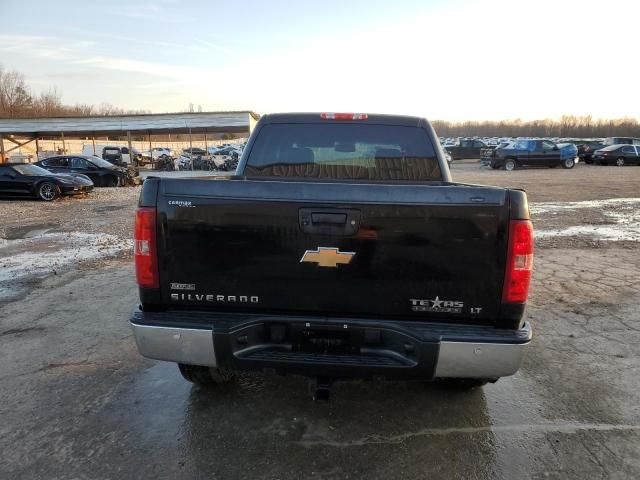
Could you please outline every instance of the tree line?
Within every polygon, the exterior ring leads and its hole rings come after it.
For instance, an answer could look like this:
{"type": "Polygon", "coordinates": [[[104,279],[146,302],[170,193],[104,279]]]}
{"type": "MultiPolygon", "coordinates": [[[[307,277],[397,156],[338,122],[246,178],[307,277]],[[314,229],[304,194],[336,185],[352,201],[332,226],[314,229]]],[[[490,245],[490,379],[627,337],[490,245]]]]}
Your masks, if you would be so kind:
{"type": "MultiPolygon", "coordinates": [[[[456,122],[437,120],[431,122],[439,136],[452,137],[478,136],[483,137],[509,137],[530,136],[534,137],[593,138],[613,136],[625,136],[640,137],[640,124],[636,118],[608,119],[594,119],[590,116],[563,115],[560,119],[550,119],[526,121],[519,120],[483,121],[470,121],[456,122]]],[[[68,116],[101,116],[152,113],[144,110],[134,110],[119,108],[107,103],[96,105],[83,104],[69,105],[62,104],[62,95],[55,86],[45,92],[35,95],[27,85],[24,75],[16,71],[7,71],[0,64],[0,117],[6,118],[68,116]]],[[[190,102],[187,111],[194,112],[196,107],[190,102]]],[[[203,109],[199,104],[197,109],[200,113],[203,109]]]]}
{"type": "Polygon", "coordinates": [[[608,119],[594,119],[590,116],[563,115],[560,119],[550,119],[526,121],[519,120],[483,121],[475,121],[453,122],[438,120],[432,122],[437,135],[447,137],[465,137],[469,136],[490,137],[548,137],[571,138],[597,138],[615,136],[640,137],[640,122],[634,118],[608,119]]]}

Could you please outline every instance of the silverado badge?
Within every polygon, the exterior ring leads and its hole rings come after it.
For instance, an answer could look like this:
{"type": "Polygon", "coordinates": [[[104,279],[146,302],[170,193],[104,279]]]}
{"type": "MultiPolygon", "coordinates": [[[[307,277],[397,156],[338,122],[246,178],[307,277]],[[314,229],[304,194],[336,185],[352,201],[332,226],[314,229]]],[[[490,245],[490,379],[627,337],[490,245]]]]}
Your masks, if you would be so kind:
{"type": "Polygon", "coordinates": [[[342,252],[337,248],[319,247],[315,250],[306,250],[300,261],[301,262],[315,263],[321,267],[326,267],[337,268],[337,264],[349,264],[356,253],[354,252],[342,252]]]}

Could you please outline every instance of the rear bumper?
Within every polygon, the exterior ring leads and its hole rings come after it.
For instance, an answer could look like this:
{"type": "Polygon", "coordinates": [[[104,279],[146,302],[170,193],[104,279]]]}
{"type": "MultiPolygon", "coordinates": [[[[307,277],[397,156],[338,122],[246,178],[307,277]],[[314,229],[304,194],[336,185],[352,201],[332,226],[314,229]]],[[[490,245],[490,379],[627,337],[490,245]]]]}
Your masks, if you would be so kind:
{"type": "Polygon", "coordinates": [[[142,312],[136,309],[131,318],[131,324],[139,351],[143,356],[154,359],[196,365],[224,367],[239,370],[271,370],[305,375],[353,378],[382,377],[426,380],[436,378],[497,378],[514,374],[520,366],[526,346],[531,341],[532,331],[528,323],[518,330],[503,330],[492,327],[395,321],[259,316],[181,312],[142,312]],[[344,349],[326,352],[344,338],[344,349]],[[308,343],[315,335],[322,344],[319,351],[315,342],[308,343]]]}

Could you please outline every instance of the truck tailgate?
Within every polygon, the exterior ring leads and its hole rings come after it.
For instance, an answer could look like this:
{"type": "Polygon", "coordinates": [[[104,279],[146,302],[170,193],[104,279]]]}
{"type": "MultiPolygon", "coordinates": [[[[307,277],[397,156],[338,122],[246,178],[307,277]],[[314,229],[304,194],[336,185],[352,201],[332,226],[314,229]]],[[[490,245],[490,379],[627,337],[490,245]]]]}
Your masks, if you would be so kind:
{"type": "Polygon", "coordinates": [[[319,312],[333,316],[365,317],[380,316],[414,320],[473,320],[479,323],[491,323],[498,317],[503,280],[509,212],[508,191],[497,188],[448,184],[425,185],[271,181],[170,179],[161,181],[158,193],[158,240],[161,294],[165,304],[182,309],[315,315],[319,312]]]}

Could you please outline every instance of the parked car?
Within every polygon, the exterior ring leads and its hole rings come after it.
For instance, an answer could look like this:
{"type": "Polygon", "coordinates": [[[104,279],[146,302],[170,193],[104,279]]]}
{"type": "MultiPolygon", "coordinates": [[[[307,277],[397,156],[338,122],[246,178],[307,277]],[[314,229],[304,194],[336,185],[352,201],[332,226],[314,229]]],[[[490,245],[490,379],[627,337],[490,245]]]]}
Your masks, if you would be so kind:
{"type": "Polygon", "coordinates": [[[154,169],[164,171],[173,171],[175,168],[175,160],[173,156],[163,155],[154,160],[154,169]]]}
{"type": "Polygon", "coordinates": [[[587,141],[577,145],[578,153],[578,157],[583,161],[588,164],[593,163],[593,155],[595,151],[606,146],[600,141],[587,141]]]}
{"type": "Polygon", "coordinates": [[[142,158],[146,160],[155,160],[163,156],[172,156],[172,152],[170,148],[164,147],[154,147],[150,150],[146,150],[141,153],[142,158]]]}
{"type": "Polygon", "coordinates": [[[429,122],[415,117],[344,114],[279,114],[262,116],[250,136],[248,151],[238,166],[238,176],[224,180],[150,178],[143,185],[135,221],[135,262],[140,301],[130,319],[139,352],[146,357],[175,362],[186,380],[205,385],[230,380],[236,370],[264,370],[317,377],[316,398],[326,398],[332,379],[384,377],[427,381],[436,379],[471,388],[516,373],[532,335],[529,323],[523,320],[533,261],[533,234],[525,192],[521,190],[451,183],[450,173],[429,122]],[[213,255],[211,249],[224,244],[224,253],[213,255]]]}
{"type": "Polygon", "coordinates": [[[219,148],[212,152],[213,155],[224,156],[228,156],[237,161],[241,153],[240,149],[234,146],[224,146],[219,148]]]}
{"type": "Polygon", "coordinates": [[[183,154],[196,156],[204,156],[208,155],[207,151],[201,148],[197,147],[192,147],[194,148],[189,148],[183,149],[183,154]]]}
{"type": "Polygon", "coordinates": [[[458,145],[450,146],[446,146],[445,149],[450,153],[453,160],[461,159],[480,158],[481,149],[491,148],[492,147],[480,140],[474,139],[462,139],[458,145]]]}
{"type": "Polygon", "coordinates": [[[62,195],[84,194],[92,191],[94,186],[91,180],[87,176],[53,173],[35,164],[8,164],[0,165],[0,195],[10,197],[29,197],[38,198],[45,201],[51,201],[62,195]]]}
{"type": "Polygon", "coordinates": [[[640,146],[640,138],[630,137],[609,137],[604,139],[604,146],[620,145],[625,144],[632,145],[636,145],[640,146]]]}
{"type": "Polygon", "coordinates": [[[534,139],[519,139],[503,147],[492,150],[485,149],[482,154],[481,163],[495,169],[503,168],[510,171],[520,167],[548,167],[552,168],[561,165],[564,169],[569,169],[575,167],[575,160],[577,156],[577,147],[573,144],[569,143],[563,144],[556,144],[548,140],[534,139]]]}
{"type": "Polygon", "coordinates": [[[95,145],[95,154],[93,144],[84,144],[82,152],[83,156],[96,156],[108,161],[113,164],[119,166],[134,166],[142,163],[142,156],[140,152],[134,148],[132,149],[134,158],[132,163],[128,147],[115,146],[111,145],[95,145]]]}
{"type": "Polygon", "coordinates": [[[95,186],[100,187],[117,187],[125,184],[127,176],[126,170],[98,157],[82,155],[67,155],[63,156],[53,156],[35,163],[45,169],[55,173],[68,173],[83,174],[90,178],[95,186]]]}
{"type": "Polygon", "coordinates": [[[189,155],[188,153],[184,153],[175,159],[174,160],[174,168],[181,170],[199,170],[212,171],[217,169],[215,159],[215,157],[200,155],[195,153],[196,149],[194,147],[194,155],[189,155]]]}
{"type": "Polygon", "coordinates": [[[594,153],[593,158],[594,163],[601,165],[613,165],[622,166],[631,164],[640,165],[640,145],[612,145],[599,149],[594,153]]]}

